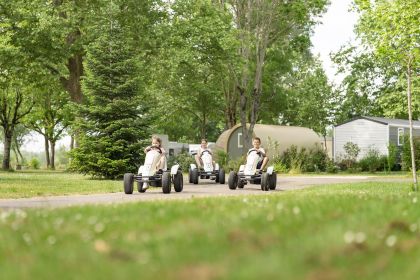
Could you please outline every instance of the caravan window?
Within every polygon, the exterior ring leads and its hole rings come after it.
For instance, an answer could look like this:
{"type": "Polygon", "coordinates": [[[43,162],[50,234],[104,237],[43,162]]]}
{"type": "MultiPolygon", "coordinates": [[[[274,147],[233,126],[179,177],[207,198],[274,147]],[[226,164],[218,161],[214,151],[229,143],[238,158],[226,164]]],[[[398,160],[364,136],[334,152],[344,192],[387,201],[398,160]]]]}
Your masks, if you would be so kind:
{"type": "Polygon", "coordinates": [[[243,148],[242,139],[242,133],[238,133],[238,148],[243,148]]]}
{"type": "Polygon", "coordinates": [[[404,128],[398,128],[398,146],[402,146],[404,142],[404,128]]]}

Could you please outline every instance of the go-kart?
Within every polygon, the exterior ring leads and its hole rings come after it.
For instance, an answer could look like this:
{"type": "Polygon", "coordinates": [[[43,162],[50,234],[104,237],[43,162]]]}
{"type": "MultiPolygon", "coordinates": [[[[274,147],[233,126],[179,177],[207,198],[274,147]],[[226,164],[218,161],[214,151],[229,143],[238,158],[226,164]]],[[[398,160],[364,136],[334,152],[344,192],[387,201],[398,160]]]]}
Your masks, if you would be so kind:
{"type": "Polygon", "coordinates": [[[134,181],[138,182],[137,183],[137,188],[140,193],[144,193],[147,189],[142,186],[146,183],[156,187],[162,187],[162,193],[170,193],[172,183],[174,184],[174,188],[176,192],[181,192],[183,189],[183,175],[180,169],[179,165],[172,166],[170,170],[165,166],[163,170],[161,169],[157,170],[157,166],[161,157],[162,151],[159,147],[153,146],[146,154],[144,165],[140,166],[139,170],[137,175],[132,173],[128,173],[124,174],[124,190],[125,194],[132,194],[134,181]]]}
{"type": "Polygon", "coordinates": [[[225,184],[225,173],[224,169],[219,167],[219,164],[216,163],[213,167],[213,160],[211,152],[208,150],[204,150],[201,155],[201,159],[203,163],[203,167],[199,168],[194,164],[190,164],[189,173],[189,182],[194,184],[198,184],[199,179],[207,179],[214,180],[216,183],[225,184]]]}
{"type": "Polygon", "coordinates": [[[237,188],[243,188],[248,182],[252,184],[261,184],[261,190],[266,191],[271,190],[275,190],[277,182],[277,177],[273,166],[268,167],[266,173],[261,170],[257,169],[259,158],[259,153],[256,149],[251,149],[248,153],[247,157],[246,164],[240,166],[239,172],[232,171],[229,173],[228,182],[229,189],[234,190],[237,188]]]}

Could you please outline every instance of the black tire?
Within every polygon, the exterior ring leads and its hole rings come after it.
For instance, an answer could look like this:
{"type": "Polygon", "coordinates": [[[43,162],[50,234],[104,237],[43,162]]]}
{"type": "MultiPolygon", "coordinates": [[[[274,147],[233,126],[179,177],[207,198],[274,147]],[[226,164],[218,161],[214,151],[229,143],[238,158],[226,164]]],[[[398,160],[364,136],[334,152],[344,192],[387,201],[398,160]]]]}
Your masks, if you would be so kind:
{"type": "Polygon", "coordinates": [[[198,184],[199,179],[197,178],[199,177],[198,174],[198,169],[193,169],[192,172],[192,183],[194,184],[198,184]]]}
{"type": "Polygon", "coordinates": [[[270,175],[269,182],[270,183],[269,188],[270,190],[274,190],[276,189],[277,181],[277,174],[274,172],[270,175]]]}
{"type": "Polygon", "coordinates": [[[229,189],[234,190],[237,188],[238,178],[237,173],[233,171],[232,171],[229,173],[228,182],[229,189]]]}
{"type": "Polygon", "coordinates": [[[147,190],[143,189],[143,182],[137,182],[137,186],[138,192],[143,193],[147,190]]]}
{"type": "Polygon", "coordinates": [[[269,175],[267,173],[263,173],[261,179],[261,190],[266,191],[270,190],[269,189],[269,175]]]}
{"type": "Polygon", "coordinates": [[[171,191],[171,179],[170,172],[164,172],[162,175],[162,192],[166,194],[170,193],[171,191]]]}
{"type": "Polygon", "coordinates": [[[225,184],[225,173],[224,169],[220,169],[219,172],[218,176],[219,178],[218,182],[221,184],[225,184]]]}
{"type": "Polygon", "coordinates": [[[124,190],[125,194],[132,194],[133,192],[134,174],[132,173],[128,173],[124,174],[124,190]]]}
{"type": "Polygon", "coordinates": [[[181,192],[183,189],[183,175],[181,171],[179,170],[178,170],[176,175],[175,173],[173,181],[174,183],[174,188],[176,192],[181,192]]]}
{"type": "Polygon", "coordinates": [[[189,183],[193,183],[192,173],[192,169],[191,168],[187,169],[189,170],[189,176],[188,174],[189,182],[189,183]]]}
{"type": "Polygon", "coordinates": [[[243,189],[245,184],[242,180],[238,180],[237,187],[241,189],[243,189]]]}

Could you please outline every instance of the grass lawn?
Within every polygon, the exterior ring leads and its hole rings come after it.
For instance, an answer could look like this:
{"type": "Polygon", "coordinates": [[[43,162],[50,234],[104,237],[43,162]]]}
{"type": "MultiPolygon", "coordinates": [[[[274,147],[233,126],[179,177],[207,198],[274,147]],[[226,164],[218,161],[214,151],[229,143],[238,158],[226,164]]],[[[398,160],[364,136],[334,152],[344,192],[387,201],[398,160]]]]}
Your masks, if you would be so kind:
{"type": "Polygon", "coordinates": [[[368,182],[368,183],[334,185],[254,196],[132,203],[112,206],[88,206],[57,209],[0,210],[0,279],[418,279],[420,272],[420,195],[409,192],[409,184],[368,182]]]}
{"type": "Polygon", "coordinates": [[[41,171],[0,172],[0,198],[16,198],[40,196],[58,195],[81,194],[97,193],[118,192],[122,191],[122,182],[117,180],[116,181],[106,180],[98,180],[90,179],[90,177],[72,173],[68,173],[57,171],[46,171],[41,171]]]}

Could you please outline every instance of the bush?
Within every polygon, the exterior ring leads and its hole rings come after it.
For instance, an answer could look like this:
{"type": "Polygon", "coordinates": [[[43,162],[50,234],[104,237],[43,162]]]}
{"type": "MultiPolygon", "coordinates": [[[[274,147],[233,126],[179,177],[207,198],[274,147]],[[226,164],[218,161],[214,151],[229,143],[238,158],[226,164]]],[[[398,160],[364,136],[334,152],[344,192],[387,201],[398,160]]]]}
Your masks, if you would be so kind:
{"type": "Polygon", "coordinates": [[[168,163],[168,168],[176,164],[179,164],[182,171],[184,172],[188,171],[189,168],[192,163],[196,164],[195,160],[193,156],[189,155],[189,153],[185,151],[182,152],[178,154],[179,155],[169,157],[168,160],[167,165],[168,163]]]}
{"type": "MultiPolygon", "coordinates": [[[[402,158],[401,156],[402,169],[406,171],[411,170],[411,153],[409,137],[407,134],[404,138],[404,143],[402,149],[402,158]]],[[[414,141],[415,161],[417,171],[419,169],[420,161],[420,139],[415,137],[414,141]]]]}
{"type": "Polygon", "coordinates": [[[338,173],[339,169],[340,169],[339,166],[336,165],[332,160],[328,159],[326,163],[326,172],[331,173],[338,173]]]}
{"type": "Polygon", "coordinates": [[[326,171],[327,166],[328,156],[324,150],[320,147],[316,147],[315,149],[307,150],[303,148],[299,150],[296,146],[292,146],[286,150],[280,158],[275,161],[275,164],[281,162],[281,165],[278,166],[280,169],[287,170],[291,173],[298,174],[304,172],[322,172],[326,171]]]}
{"type": "Polygon", "coordinates": [[[360,151],[360,149],[357,144],[351,142],[347,142],[344,146],[345,153],[344,158],[342,162],[345,166],[347,170],[348,169],[355,168],[357,157],[360,151]]]}
{"type": "Polygon", "coordinates": [[[305,154],[304,160],[303,163],[303,168],[302,168],[304,172],[325,172],[327,166],[328,156],[324,149],[320,147],[316,147],[316,148],[309,151],[309,153],[305,154]]]}
{"type": "Polygon", "coordinates": [[[361,171],[368,171],[373,173],[379,170],[382,164],[381,163],[381,159],[379,151],[375,148],[373,147],[369,147],[368,151],[365,156],[365,157],[360,160],[359,162],[359,166],[361,169],[361,171]]]}
{"type": "Polygon", "coordinates": [[[214,159],[220,166],[222,168],[225,170],[229,170],[226,168],[228,167],[229,157],[227,153],[222,150],[216,150],[214,159]]]}
{"type": "Polygon", "coordinates": [[[388,155],[386,156],[387,164],[387,170],[389,171],[393,170],[397,162],[398,150],[396,145],[392,143],[391,142],[388,146],[388,155]]]}
{"type": "Polygon", "coordinates": [[[226,172],[233,171],[238,171],[240,166],[241,165],[245,164],[246,160],[246,158],[247,157],[243,156],[241,158],[234,160],[229,160],[229,161],[226,167],[226,172]]]}
{"type": "Polygon", "coordinates": [[[29,163],[29,167],[32,169],[39,169],[40,167],[40,161],[36,158],[32,158],[29,163]]]}

